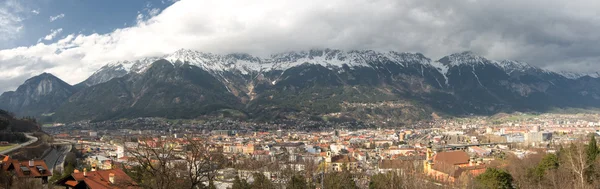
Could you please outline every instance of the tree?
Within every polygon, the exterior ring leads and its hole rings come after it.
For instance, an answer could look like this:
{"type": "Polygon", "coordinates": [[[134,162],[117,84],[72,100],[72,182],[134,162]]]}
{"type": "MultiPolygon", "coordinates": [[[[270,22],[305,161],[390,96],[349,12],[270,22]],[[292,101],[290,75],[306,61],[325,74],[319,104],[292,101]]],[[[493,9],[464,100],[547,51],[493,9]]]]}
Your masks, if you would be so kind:
{"type": "Polygon", "coordinates": [[[254,181],[253,182],[250,186],[251,189],[274,189],[276,188],[269,178],[267,178],[264,174],[260,173],[257,173],[253,174],[254,181]]]}
{"type": "Polygon", "coordinates": [[[18,189],[36,189],[43,188],[41,181],[37,179],[29,179],[25,178],[21,179],[17,178],[13,183],[11,188],[18,189]]]}
{"type": "Polygon", "coordinates": [[[9,120],[2,118],[0,118],[0,130],[4,130],[7,129],[10,124],[9,120]]]}
{"type": "Polygon", "coordinates": [[[387,149],[391,146],[390,145],[389,143],[385,143],[381,146],[385,149],[387,149]]]}
{"type": "Polygon", "coordinates": [[[55,169],[53,172],[53,174],[51,178],[49,179],[49,183],[53,183],[57,181],[62,178],[62,175],[59,171],[55,169]]]}
{"type": "Polygon", "coordinates": [[[571,143],[568,149],[567,147],[561,154],[564,163],[566,167],[576,179],[577,187],[580,188],[588,188],[587,183],[588,185],[586,174],[586,170],[588,170],[593,164],[590,163],[587,156],[587,149],[581,144],[577,144],[571,143]]]}
{"type": "Polygon", "coordinates": [[[240,177],[238,176],[236,176],[234,181],[233,184],[232,189],[250,189],[250,184],[244,179],[240,179],[240,177]]]}
{"type": "Polygon", "coordinates": [[[379,174],[375,175],[371,178],[371,182],[369,184],[369,189],[382,189],[399,188],[403,188],[403,184],[402,180],[398,174],[393,172],[389,172],[385,174],[379,174]]]}
{"type": "Polygon", "coordinates": [[[512,189],[513,187],[512,185],[513,179],[511,175],[505,171],[500,169],[492,168],[488,168],[484,173],[480,175],[475,178],[475,182],[476,188],[489,189],[487,188],[508,189],[512,189]]]}
{"type": "Polygon", "coordinates": [[[74,172],[75,169],[73,164],[70,163],[68,164],[64,167],[63,174],[62,173],[63,177],[65,177],[69,175],[74,172]]]}
{"type": "Polygon", "coordinates": [[[326,174],[324,180],[324,188],[331,189],[356,189],[358,188],[352,176],[349,172],[345,171],[341,172],[335,172],[326,174]]]}
{"type": "Polygon", "coordinates": [[[306,180],[303,176],[299,175],[295,175],[291,177],[290,181],[288,181],[286,188],[287,189],[307,189],[308,187],[306,180]]]}
{"type": "Polygon", "coordinates": [[[207,185],[206,189],[216,189],[216,186],[215,186],[213,181],[211,180],[210,179],[208,186],[207,185]]]}
{"type": "Polygon", "coordinates": [[[586,153],[587,164],[590,165],[585,169],[585,173],[586,181],[591,184],[596,176],[594,164],[599,152],[600,152],[598,148],[596,139],[595,138],[595,134],[592,134],[589,142],[587,146],[586,153]]]}
{"type": "Polygon", "coordinates": [[[203,141],[189,137],[187,140],[186,153],[179,153],[174,150],[176,144],[163,140],[142,139],[144,142],[134,149],[128,149],[133,156],[134,161],[141,166],[131,168],[127,171],[143,188],[160,189],[183,188],[188,188],[192,189],[205,187],[203,183],[208,181],[209,185],[214,179],[216,170],[222,168],[223,158],[222,154],[214,151],[212,147],[203,141]]]}
{"type": "Polygon", "coordinates": [[[559,160],[557,155],[555,154],[546,154],[537,166],[531,169],[530,170],[530,176],[533,177],[534,181],[536,182],[540,182],[544,177],[547,171],[557,169],[559,166],[559,160]]]}
{"type": "Polygon", "coordinates": [[[3,170],[5,169],[0,169],[0,186],[4,187],[5,188],[9,188],[13,183],[13,174],[10,173],[10,172],[3,170]]]}
{"type": "Polygon", "coordinates": [[[194,139],[190,137],[188,139],[189,144],[187,149],[188,151],[187,156],[185,159],[185,163],[181,166],[184,171],[185,169],[185,177],[187,182],[189,182],[191,189],[196,188],[196,186],[201,185],[202,181],[209,180],[209,185],[214,182],[214,178],[217,170],[223,167],[224,157],[219,153],[211,153],[211,147],[203,141],[194,139]]]}

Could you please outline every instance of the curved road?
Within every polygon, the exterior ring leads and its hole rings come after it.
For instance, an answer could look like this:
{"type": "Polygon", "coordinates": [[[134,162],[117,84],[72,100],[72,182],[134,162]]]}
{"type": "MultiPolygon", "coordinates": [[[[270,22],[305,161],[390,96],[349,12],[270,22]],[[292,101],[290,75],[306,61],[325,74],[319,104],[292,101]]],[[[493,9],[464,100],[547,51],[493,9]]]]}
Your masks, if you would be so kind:
{"type": "Polygon", "coordinates": [[[30,135],[29,133],[25,133],[25,135],[28,139],[29,137],[29,141],[22,143],[17,146],[13,148],[2,151],[0,151],[0,154],[4,155],[21,148],[22,147],[32,144],[32,143],[37,142],[38,138],[30,135]]]}

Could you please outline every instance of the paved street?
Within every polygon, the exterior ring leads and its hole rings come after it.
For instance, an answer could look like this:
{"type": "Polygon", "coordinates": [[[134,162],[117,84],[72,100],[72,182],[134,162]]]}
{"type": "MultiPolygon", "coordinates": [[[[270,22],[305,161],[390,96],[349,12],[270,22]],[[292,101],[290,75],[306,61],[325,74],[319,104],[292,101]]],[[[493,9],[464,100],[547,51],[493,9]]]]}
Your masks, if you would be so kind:
{"type": "Polygon", "coordinates": [[[36,137],[32,136],[29,134],[25,134],[28,139],[29,137],[29,141],[22,143],[15,147],[10,149],[5,150],[0,152],[0,154],[4,155],[21,148],[22,147],[29,145],[37,141],[39,139],[36,137]]]}

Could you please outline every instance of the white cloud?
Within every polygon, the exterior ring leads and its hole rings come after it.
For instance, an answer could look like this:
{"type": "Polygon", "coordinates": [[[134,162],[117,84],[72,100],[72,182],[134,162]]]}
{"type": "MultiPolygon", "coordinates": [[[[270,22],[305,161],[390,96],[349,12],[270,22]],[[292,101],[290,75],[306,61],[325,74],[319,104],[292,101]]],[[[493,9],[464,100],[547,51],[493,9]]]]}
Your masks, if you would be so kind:
{"type": "Polygon", "coordinates": [[[20,13],[24,11],[23,7],[22,7],[18,1],[12,0],[8,0],[0,3],[0,41],[16,39],[19,35],[23,27],[22,21],[24,20],[20,14],[20,13]]]}
{"type": "Polygon", "coordinates": [[[152,16],[150,17],[158,15],[160,13],[160,9],[158,8],[152,8],[154,9],[149,9],[148,12],[149,16],[152,16]]]}
{"type": "Polygon", "coordinates": [[[50,34],[46,35],[44,38],[44,40],[48,41],[53,39],[55,37],[60,33],[61,33],[63,29],[61,28],[57,29],[52,29],[50,34]]]}
{"type": "MultiPolygon", "coordinates": [[[[600,60],[600,34],[600,17],[596,14],[600,6],[600,1],[576,0],[567,1],[559,0],[510,0],[502,1],[490,0],[468,1],[408,0],[404,1],[392,0],[293,0],[287,1],[253,0],[240,1],[232,0],[181,0],[154,16],[141,14],[136,18],[137,24],[119,29],[107,34],[71,35],[54,43],[0,50],[0,66],[22,56],[48,66],[27,66],[21,69],[8,66],[0,67],[0,75],[13,75],[48,72],[52,73],[72,84],[82,81],[108,61],[137,59],[141,57],[162,55],[183,48],[216,53],[243,52],[260,55],[293,50],[305,50],[313,48],[365,49],[421,52],[432,58],[438,58],[451,53],[469,50],[494,59],[511,59],[524,60],[536,65],[549,68],[581,70],[600,69],[599,65],[582,63],[600,60]],[[582,67],[560,67],[571,62],[582,67]]],[[[0,83],[7,82],[0,77],[0,83]]]]}
{"type": "Polygon", "coordinates": [[[36,15],[40,14],[39,13],[39,11],[37,10],[32,10],[31,12],[36,15]]]}
{"type": "Polygon", "coordinates": [[[53,22],[57,20],[65,17],[65,15],[66,14],[63,13],[59,14],[55,16],[50,16],[50,22],[53,22]]]}

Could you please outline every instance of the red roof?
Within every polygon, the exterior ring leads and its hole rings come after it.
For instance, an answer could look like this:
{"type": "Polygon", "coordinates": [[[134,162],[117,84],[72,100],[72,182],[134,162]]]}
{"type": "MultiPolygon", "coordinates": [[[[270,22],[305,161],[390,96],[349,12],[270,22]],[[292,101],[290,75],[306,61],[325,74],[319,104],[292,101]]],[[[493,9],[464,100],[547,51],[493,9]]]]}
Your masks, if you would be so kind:
{"type": "Polygon", "coordinates": [[[116,169],[94,171],[86,172],[84,177],[84,172],[73,173],[68,177],[61,180],[56,183],[59,185],[66,186],[70,186],[72,187],[78,185],[84,185],[91,189],[118,189],[123,188],[132,189],[136,189],[140,188],[127,174],[120,169],[116,168],[116,169]],[[112,173],[114,176],[114,183],[110,183],[110,176],[112,173]]]}
{"type": "Polygon", "coordinates": [[[470,159],[469,155],[466,152],[462,151],[448,151],[446,152],[440,152],[435,155],[434,155],[433,159],[434,163],[441,162],[451,165],[468,164],[470,159]]]}
{"type": "Polygon", "coordinates": [[[44,160],[32,160],[33,165],[30,165],[30,160],[15,160],[9,157],[10,156],[5,156],[2,161],[2,166],[5,171],[14,171],[17,177],[35,177],[52,176],[52,174],[49,170],[44,160]]]}

